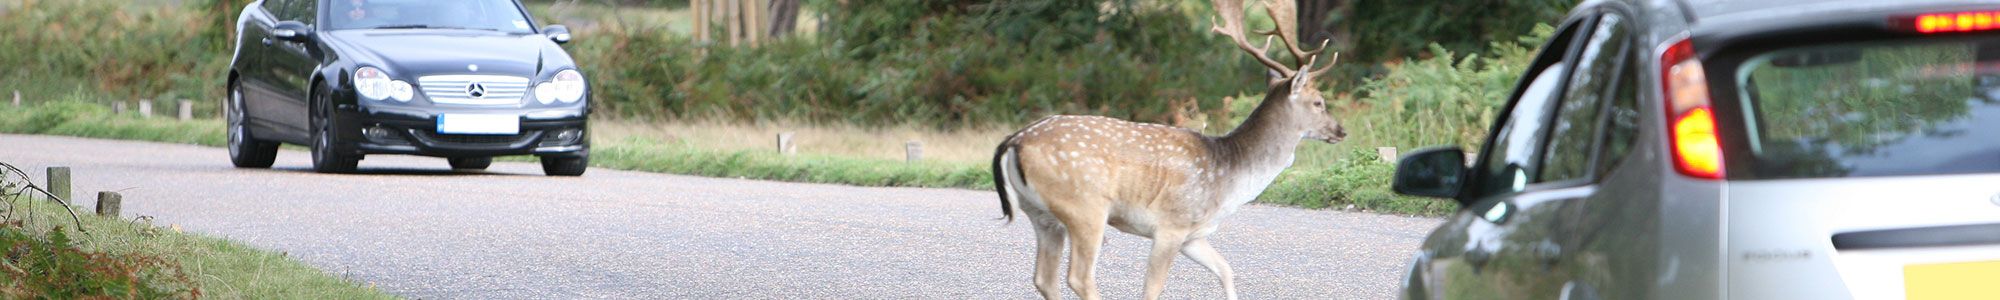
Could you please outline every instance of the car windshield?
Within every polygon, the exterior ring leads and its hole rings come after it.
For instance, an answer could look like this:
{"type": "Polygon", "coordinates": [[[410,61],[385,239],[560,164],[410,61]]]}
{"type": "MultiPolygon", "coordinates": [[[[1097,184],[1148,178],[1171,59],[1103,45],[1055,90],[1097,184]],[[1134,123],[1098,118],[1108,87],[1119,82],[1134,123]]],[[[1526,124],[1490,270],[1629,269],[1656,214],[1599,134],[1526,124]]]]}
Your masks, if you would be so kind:
{"type": "Polygon", "coordinates": [[[435,28],[489,30],[512,33],[532,33],[531,23],[512,0],[456,0],[446,1],[424,0],[328,0],[330,3],[327,26],[334,30],[349,29],[404,29],[435,28]]]}
{"type": "Polygon", "coordinates": [[[1736,76],[1745,104],[1751,112],[1748,124],[1754,178],[1817,178],[1990,173],[2000,172],[2000,38],[1979,38],[1920,42],[1878,42],[1783,49],[1756,56],[1744,63],[1736,76]]]}

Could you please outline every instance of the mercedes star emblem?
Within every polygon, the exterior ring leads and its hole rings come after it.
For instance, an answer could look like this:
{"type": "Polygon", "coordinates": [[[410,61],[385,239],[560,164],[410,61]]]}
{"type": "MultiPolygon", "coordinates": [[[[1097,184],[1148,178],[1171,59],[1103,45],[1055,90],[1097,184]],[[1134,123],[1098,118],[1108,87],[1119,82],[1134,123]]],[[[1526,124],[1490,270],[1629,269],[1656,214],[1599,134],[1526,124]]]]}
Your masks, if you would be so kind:
{"type": "Polygon", "coordinates": [[[466,92],[468,96],[475,99],[482,98],[486,95],[486,88],[480,83],[475,82],[468,85],[466,92]]]}

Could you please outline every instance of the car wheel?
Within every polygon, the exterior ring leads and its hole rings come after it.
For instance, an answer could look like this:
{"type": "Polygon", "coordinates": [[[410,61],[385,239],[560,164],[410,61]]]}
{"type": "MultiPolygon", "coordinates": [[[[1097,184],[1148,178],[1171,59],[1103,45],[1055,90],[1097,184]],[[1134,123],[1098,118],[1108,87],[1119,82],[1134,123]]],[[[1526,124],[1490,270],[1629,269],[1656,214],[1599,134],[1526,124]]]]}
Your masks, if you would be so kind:
{"type": "Polygon", "coordinates": [[[543,169],[546,175],[551,176],[580,176],[586,171],[588,163],[588,154],[586,153],[572,157],[567,157],[545,156],[540,158],[543,169]]]}
{"type": "Polygon", "coordinates": [[[490,157],[467,157],[465,158],[448,158],[448,161],[451,167],[456,170],[486,170],[492,163],[493,159],[490,157]]]}
{"type": "Polygon", "coordinates": [[[233,165],[239,168],[268,168],[272,166],[279,147],[278,143],[257,140],[251,134],[245,123],[247,119],[241,88],[234,81],[229,84],[228,106],[224,108],[228,127],[227,138],[229,154],[233,165]]]}
{"type": "Polygon", "coordinates": [[[327,93],[316,88],[313,97],[315,97],[312,122],[314,126],[312,151],[313,167],[316,172],[325,173],[346,173],[355,171],[360,158],[356,155],[343,151],[344,140],[340,142],[338,133],[339,127],[338,120],[334,116],[331,98],[327,93]]]}

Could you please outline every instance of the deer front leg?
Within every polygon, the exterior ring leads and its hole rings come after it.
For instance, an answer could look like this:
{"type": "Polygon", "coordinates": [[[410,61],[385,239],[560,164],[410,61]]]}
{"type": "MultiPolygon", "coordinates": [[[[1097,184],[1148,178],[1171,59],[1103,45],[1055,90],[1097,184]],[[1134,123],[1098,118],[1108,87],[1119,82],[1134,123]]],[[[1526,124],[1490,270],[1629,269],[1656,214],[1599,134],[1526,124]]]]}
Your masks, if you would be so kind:
{"type": "Polygon", "coordinates": [[[1100,298],[1094,278],[1094,265],[1099,253],[1106,225],[1101,217],[1093,222],[1065,222],[1072,244],[1068,283],[1070,287],[1082,300],[1096,300],[1100,298]]]}
{"type": "Polygon", "coordinates": [[[1034,229],[1037,236],[1037,248],[1036,263],[1034,273],[1034,285],[1046,300],[1054,300],[1061,299],[1059,282],[1061,273],[1059,269],[1061,258],[1062,248],[1065,243],[1065,229],[1061,224],[1053,220],[1036,220],[1034,229]]]}
{"type": "Polygon", "coordinates": [[[1226,299],[1233,300],[1237,299],[1237,293],[1233,283],[1233,274],[1229,265],[1219,253],[1203,238],[1199,238],[1187,242],[1181,250],[1182,254],[1206,268],[1219,277],[1226,299]]]}
{"type": "Polygon", "coordinates": [[[1164,285],[1171,270],[1171,266],[1174,261],[1176,252],[1180,252],[1186,242],[1184,233],[1161,230],[1155,233],[1153,237],[1153,250],[1149,258],[1149,262],[1144,283],[1144,299],[1150,300],[1157,299],[1164,290],[1164,285]]]}

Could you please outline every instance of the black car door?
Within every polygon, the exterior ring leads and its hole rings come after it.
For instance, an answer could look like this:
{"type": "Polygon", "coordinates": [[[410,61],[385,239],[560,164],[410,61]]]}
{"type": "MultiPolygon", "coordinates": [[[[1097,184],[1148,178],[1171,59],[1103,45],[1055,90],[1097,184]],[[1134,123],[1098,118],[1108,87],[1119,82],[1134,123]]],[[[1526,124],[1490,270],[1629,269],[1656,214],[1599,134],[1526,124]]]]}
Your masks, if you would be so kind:
{"type": "Polygon", "coordinates": [[[242,29],[237,64],[238,78],[245,102],[244,107],[248,122],[257,132],[278,134],[282,136],[286,130],[274,122],[280,114],[273,103],[283,101],[269,61],[273,46],[278,41],[270,34],[279,20],[276,12],[285,8],[284,3],[297,0],[265,0],[258,5],[250,8],[245,12],[247,20],[242,29]]]}
{"type": "MultiPolygon", "coordinates": [[[[308,140],[310,135],[308,130],[310,123],[308,107],[311,87],[311,78],[318,66],[316,39],[309,38],[301,41],[274,40],[266,57],[272,76],[271,80],[278,95],[277,101],[270,102],[275,118],[293,140],[303,141],[308,140]]],[[[319,1],[311,0],[283,0],[284,6],[277,16],[283,21],[296,21],[306,24],[308,28],[315,28],[319,1]]]]}

